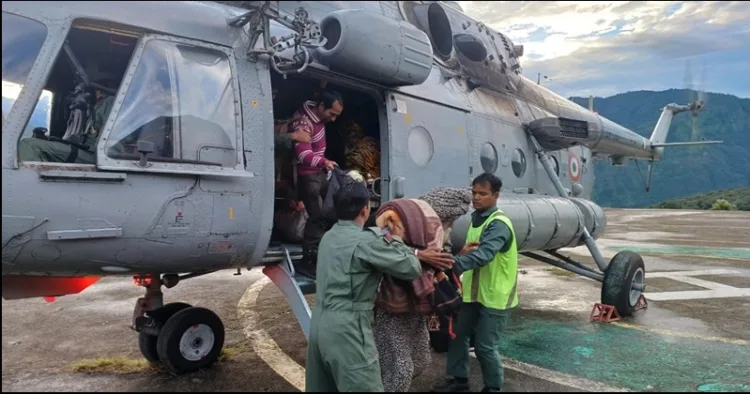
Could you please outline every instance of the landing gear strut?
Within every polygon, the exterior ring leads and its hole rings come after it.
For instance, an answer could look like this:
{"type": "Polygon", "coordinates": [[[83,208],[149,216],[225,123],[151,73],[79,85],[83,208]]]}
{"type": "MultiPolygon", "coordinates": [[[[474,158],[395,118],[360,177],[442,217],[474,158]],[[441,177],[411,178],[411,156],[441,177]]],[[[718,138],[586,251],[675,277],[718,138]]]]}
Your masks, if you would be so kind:
{"type": "MultiPolygon", "coordinates": [[[[613,257],[609,264],[606,263],[593,238],[584,226],[582,240],[589,250],[601,273],[563,256],[554,251],[546,251],[551,255],[557,258],[557,260],[552,259],[528,252],[523,254],[527,256],[590,278],[602,282],[601,299],[601,304],[613,306],[622,317],[631,316],[636,309],[642,294],[645,290],[645,267],[642,257],[631,251],[621,251],[613,257]]],[[[536,153],[544,169],[561,197],[570,198],[555,172],[546,153],[532,133],[528,130],[528,135],[535,148],[536,153]]]]}
{"type": "Polygon", "coordinates": [[[191,372],[208,367],[217,361],[221,353],[225,337],[225,328],[220,318],[213,312],[207,309],[180,302],[163,305],[163,296],[160,286],[173,287],[179,280],[204,274],[194,274],[181,277],[174,275],[165,275],[161,277],[157,275],[137,276],[134,279],[137,285],[146,287],[146,296],[138,299],[134,312],[132,326],[139,334],[138,342],[141,353],[150,363],[161,363],[174,373],[182,373],[191,372]]]}

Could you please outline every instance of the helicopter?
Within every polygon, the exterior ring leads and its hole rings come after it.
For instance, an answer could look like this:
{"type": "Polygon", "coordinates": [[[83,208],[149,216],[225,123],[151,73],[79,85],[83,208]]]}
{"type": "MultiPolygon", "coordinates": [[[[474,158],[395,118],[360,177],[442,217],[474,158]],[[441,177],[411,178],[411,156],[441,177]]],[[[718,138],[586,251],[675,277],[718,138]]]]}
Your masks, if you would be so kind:
{"type": "MultiPolygon", "coordinates": [[[[593,160],[608,158],[614,166],[645,159],[651,167],[671,145],[718,143],[722,142],[666,143],[671,119],[681,112],[699,113],[704,103],[666,104],[650,138],[644,137],[531,81],[522,74],[523,46],[464,13],[457,2],[411,1],[344,2],[340,1],[268,1],[18,2],[3,2],[2,296],[5,300],[78,294],[104,276],[130,276],[146,293],[136,301],[130,326],[136,332],[143,357],[180,374],[209,366],[217,360],[224,343],[224,324],[215,312],[183,302],[165,303],[162,288],[171,288],[185,280],[221,270],[261,269],[286,297],[305,336],[309,333],[310,309],[304,296],[315,292],[315,281],[294,271],[302,248],[274,239],[274,123],[285,107],[298,108],[321,83],[342,93],[345,114],[357,119],[380,143],[380,175],[369,184],[375,207],[391,199],[417,197],[438,186],[467,188],[475,176],[482,172],[497,174],[505,183],[498,206],[513,220],[519,253],[602,283],[602,304],[612,305],[621,316],[631,316],[645,287],[645,264],[638,254],[625,250],[606,262],[595,241],[606,228],[606,214],[590,197],[594,183],[593,160]],[[111,108],[92,141],[75,138],[95,124],[100,97],[109,96],[111,108]],[[587,245],[597,266],[592,268],[559,254],[558,249],[587,245]],[[28,148],[42,146],[56,149],[54,154],[28,148]],[[274,100],[275,90],[285,96],[274,100]]],[[[452,234],[454,248],[461,249],[470,214],[456,221],[452,234]]]]}

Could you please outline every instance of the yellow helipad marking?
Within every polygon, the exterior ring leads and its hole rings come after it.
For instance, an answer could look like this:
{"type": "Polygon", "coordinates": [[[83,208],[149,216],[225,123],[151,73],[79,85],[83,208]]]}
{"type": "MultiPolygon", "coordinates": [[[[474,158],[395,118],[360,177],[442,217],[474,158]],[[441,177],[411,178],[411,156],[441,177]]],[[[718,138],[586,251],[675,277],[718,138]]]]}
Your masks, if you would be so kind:
{"type": "Polygon", "coordinates": [[[305,369],[303,368],[281,350],[277,344],[267,332],[258,326],[259,317],[255,309],[259,292],[267,285],[272,283],[268,277],[263,276],[250,286],[241,299],[238,304],[238,315],[244,326],[244,334],[250,339],[255,352],[258,356],[262,360],[272,368],[276,373],[301,392],[305,392],[305,369]]]}
{"type": "MultiPolygon", "coordinates": [[[[272,283],[268,277],[264,276],[251,285],[238,303],[238,314],[245,327],[244,328],[245,335],[251,340],[255,353],[279,375],[301,392],[305,392],[305,369],[284,353],[270,335],[257,325],[258,313],[254,311],[260,291],[267,285],[272,283]]],[[[610,386],[559,372],[546,369],[503,357],[504,368],[564,386],[575,388],[581,391],[608,392],[626,392],[630,390],[610,386]]]]}

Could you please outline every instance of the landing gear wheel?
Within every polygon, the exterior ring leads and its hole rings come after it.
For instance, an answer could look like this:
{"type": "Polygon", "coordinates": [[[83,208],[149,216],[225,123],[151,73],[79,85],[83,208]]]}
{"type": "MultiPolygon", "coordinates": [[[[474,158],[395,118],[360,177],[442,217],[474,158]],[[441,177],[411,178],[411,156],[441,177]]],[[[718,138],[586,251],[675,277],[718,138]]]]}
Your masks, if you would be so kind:
{"type": "MultiPolygon", "coordinates": [[[[146,360],[154,364],[159,363],[159,358],[157,350],[157,341],[158,337],[143,332],[139,332],[138,342],[140,351],[146,360]]],[[[146,314],[155,319],[161,326],[172,316],[181,310],[192,307],[190,304],[178,302],[165,305],[163,307],[146,314]]]]}
{"type": "Polygon", "coordinates": [[[612,305],[622,317],[632,316],[642,292],[633,288],[634,283],[642,286],[645,282],[645,267],[642,257],[636,253],[629,251],[623,251],[616,254],[612,259],[605,271],[601,294],[601,303],[607,305],[612,305]]]}
{"type": "Polygon", "coordinates": [[[142,354],[149,363],[156,364],[160,362],[157,350],[157,341],[158,337],[143,332],[139,332],[138,340],[139,348],[142,354]]]}
{"type": "Polygon", "coordinates": [[[207,309],[198,307],[192,307],[182,310],[173,315],[162,328],[157,341],[157,353],[162,363],[174,373],[181,373],[192,372],[212,365],[218,358],[224,343],[225,335],[225,329],[221,320],[215,313],[207,309]]]}

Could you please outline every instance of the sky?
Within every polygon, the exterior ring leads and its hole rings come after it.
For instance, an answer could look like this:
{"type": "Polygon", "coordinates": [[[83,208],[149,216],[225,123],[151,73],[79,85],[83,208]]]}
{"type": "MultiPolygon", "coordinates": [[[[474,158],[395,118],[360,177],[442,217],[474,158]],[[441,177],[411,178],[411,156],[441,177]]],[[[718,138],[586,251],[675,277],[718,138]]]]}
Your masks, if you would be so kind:
{"type": "Polygon", "coordinates": [[[666,1],[662,2],[628,1],[617,2],[595,1],[582,2],[572,1],[458,1],[464,12],[509,37],[515,45],[524,44],[524,55],[520,60],[524,75],[535,81],[541,72],[543,85],[566,97],[591,95],[605,97],[629,91],[680,89],[692,87],[710,92],[730,94],[745,98],[750,98],[750,2],[736,1],[666,1]]]}

